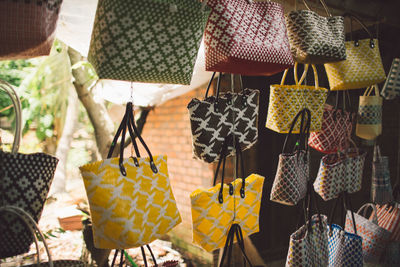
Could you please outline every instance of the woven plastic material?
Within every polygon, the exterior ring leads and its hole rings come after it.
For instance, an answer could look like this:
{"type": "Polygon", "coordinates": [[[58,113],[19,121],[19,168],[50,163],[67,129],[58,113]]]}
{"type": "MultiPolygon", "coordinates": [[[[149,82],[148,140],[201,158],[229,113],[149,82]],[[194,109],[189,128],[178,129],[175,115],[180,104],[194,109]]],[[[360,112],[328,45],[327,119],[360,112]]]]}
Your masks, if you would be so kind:
{"type": "Polygon", "coordinates": [[[356,42],[352,41],[345,42],[347,59],[339,62],[325,64],[325,68],[329,82],[330,90],[341,90],[365,88],[375,84],[383,82],[386,78],[379,50],[378,39],[364,39],[356,42]],[[373,45],[371,48],[371,42],[372,41],[373,45]]]}
{"type": "Polygon", "coordinates": [[[207,4],[211,7],[212,11],[209,17],[204,34],[206,61],[206,70],[231,73],[235,73],[245,75],[272,75],[293,66],[294,62],[291,54],[287,35],[283,9],[282,5],[278,3],[270,1],[259,2],[244,0],[208,0],[207,4]]]}
{"type": "Polygon", "coordinates": [[[400,58],[394,58],[388,75],[383,88],[381,92],[381,94],[386,100],[390,100],[395,99],[395,98],[400,96],[400,58]]]}
{"type": "MultiPolygon", "coordinates": [[[[326,88],[319,87],[318,82],[318,75],[315,67],[313,64],[312,67],[314,72],[315,86],[302,85],[308,69],[308,65],[305,65],[305,70],[300,80],[298,80],[297,73],[297,63],[295,66],[295,85],[285,85],[284,83],[288,70],[285,70],[280,84],[275,84],[270,86],[270,91],[268,111],[266,127],[274,131],[281,133],[287,133],[294,118],[302,109],[306,108],[311,111],[311,125],[310,132],[317,131],[321,129],[324,106],[327,97],[328,91],[326,88]]],[[[293,133],[298,133],[300,129],[298,122],[294,128],[293,133]]]]}
{"type": "MultiPolygon", "coordinates": [[[[378,225],[377,217],[375,216],[373,220],[368,220],[365,216],[365,212],[367,207],[372,207],[375,215],[376,215],[376,209],[374,205],[370,203],[367,203],[360,208],[356,214],[354,214],[355,218],[356,225],[357,231],[362,238],[363,256],[363,260],[366,262],[378,263],[390,239],[390,232],[383,228],[378,225]],[[364,215],[360,215],[360,212],[364,210],[364,215]]],[[[346,231],[352,231],[353,225],[351,219],[350,211],[348,210],[346,218],[346,225],[345,227],[346,231]]]]}
{"type": "Polygon", "coordinates": [[[363,172],[366,153],[357,149],[352,148],[347,150],[344,155],[335,153],[326,155],[322,158],[316,180],[314,182],[314,189],[325,201],[337,198],[341,192],[355,193],[361,190],[363,172]]]}
{"type": "Polygon", "coordinates": [[[11,60],[28,58],[49,55],[55,36],[57,22],[62,0],[43,1],[29,0],[4,0],[0,2],[0,35],[3,41],[0,44],[0,60],[11,60]]]}
{"type": "Polygon", "coordinates": [[[340,150],[346,150],[349,146],[349,140],[351,136],[352,128],[352,124],[355,114],[350,112],[337,109],[334,109],[331,105],[325,104],[324,112],[323,114],[321,130],[320,131],[312,132],[309,139],[309,146],[315,149],[320,152],[329,154],[330,153],[334,153],[340,150]]]}
{"type": "MultiPolygon", "coordinates": [[[[327,8],[328,17],[321,16],[315,12],[310,10],[298,10],[290,11],[286,16],[286,21],[291,50],[295,61],[300,63],[319,64],[344,60],[346,59],[344,24],[344,18],[341,16],[331,16],[327,8]]],[[[326,7],[324,2],[323,5],[326,7]]]]}
{"type": "Polygon", "coordinates": [[[94,66],[100,79],[108,79],[132,81],[151,83],[190,84],[196,59],[203,34],[205,23],[210,12],[209,8],[202,8],[202,4],[195,0],[170,0],[166,1],[154,0],[100,0],[98,3],[88,58],[89,62],[94,66]]]}
{"type": "Polygon", "coordinates": [[[329,258],[327,218],[325,215],[321,215],[322,222],[320,226],[318,214],[312,216],[311,222],[306,223],[311,223],[311,231],[308,230],[308,225],[303,225],[295,232],[290,236],[289,247],[286,263],[286,267],[315,266],[327,266],[329,258]]]}

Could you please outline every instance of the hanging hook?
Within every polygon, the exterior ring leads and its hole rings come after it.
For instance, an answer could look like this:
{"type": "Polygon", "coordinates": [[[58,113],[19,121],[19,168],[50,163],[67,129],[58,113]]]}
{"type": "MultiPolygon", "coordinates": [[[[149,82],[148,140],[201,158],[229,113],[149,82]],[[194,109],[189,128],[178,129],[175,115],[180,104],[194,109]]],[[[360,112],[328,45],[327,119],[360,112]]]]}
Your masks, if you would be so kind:
{"type": "Polygon", "coordinates": [[[130,98],[129,102],[132,102],[133,105],[133,82],[131,82],[130,91],[130,98]]]}

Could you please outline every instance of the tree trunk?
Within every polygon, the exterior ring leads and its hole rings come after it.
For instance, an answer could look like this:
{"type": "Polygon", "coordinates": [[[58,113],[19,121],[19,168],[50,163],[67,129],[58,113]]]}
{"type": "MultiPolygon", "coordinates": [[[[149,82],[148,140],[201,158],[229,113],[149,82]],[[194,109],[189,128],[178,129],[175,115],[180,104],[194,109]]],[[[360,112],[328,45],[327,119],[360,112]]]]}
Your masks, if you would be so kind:
{"type": "Polygon", "coordinates": [[[68,103],[68,107],[67,107],[65,123],[63,131],[57,147],[56,156],[59,160],[59,162],[55,173],[54,178],[51,189],[50,195],[57,193],[61,193],[66,192],[66,185],[67,171],[66,167],[68,155],[75,130],[78,121],[79,109],[79,101],[75,90],[72,86],[69,88],[68,103]]]}
{"type": "MultiPolygon", "coordinates": [[[[83,66],[72,70],[73,77],[75,79],[73,83],[79,98],[87,112],[94,129],[96,142],[99,152],[103,159],[107,157],[108,150],[112,141],[114,129],[114,124],[109,115],[103,100],[94,97],[93,93],[90,91],[90,87],[94,82],[83,66]]],[[[68,52],[72,66],[77,63],[84,60],[84,57],[80,55],[80,53],[69,47],[68,52]]]]}

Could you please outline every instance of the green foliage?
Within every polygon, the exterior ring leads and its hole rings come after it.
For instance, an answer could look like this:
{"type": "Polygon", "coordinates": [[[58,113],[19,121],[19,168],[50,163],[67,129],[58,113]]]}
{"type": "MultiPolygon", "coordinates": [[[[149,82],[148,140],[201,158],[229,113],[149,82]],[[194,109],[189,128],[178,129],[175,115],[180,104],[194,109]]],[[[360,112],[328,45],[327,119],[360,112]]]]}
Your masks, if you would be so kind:
{"type": "Polygon", "coordinates": [[[71,67],[66,45],[60,42],[56,41],[50,55],[43,59],[32,74],[24,79],[20,86],[23,98],[25,98],[28,103],[27,107],[23,109],[23,118],[24,132],[31,128],[36,128],[36,135],[40,142],[48,138],[55,136],[59,138],[62,132],[68,103],[68,97],[69,91],[72,85],[72,80],[71,67]]]}
{"type": "MultiPolygon", "coordinates": [[[[16,60],[14,61],[10,60],[4,61],[0,61],[0,79],[6,81],[15,87],[19,87],[22,82],[28,75],[34,71],[37,64],[38,64],[38,59],[34,60],[16,60]]],[[[10,99],[7,94],[2,92],[0,95],[0,109],[3,109],[12,106],[12,103],[10,99]]],[[[9,119],[13,119],[14,111],[12,107],[0,113],[0,118],[5,116],[9,118],[9,119]]],[[[23,107],[27,107],[27,103],[22,103],[23,107]]]]}

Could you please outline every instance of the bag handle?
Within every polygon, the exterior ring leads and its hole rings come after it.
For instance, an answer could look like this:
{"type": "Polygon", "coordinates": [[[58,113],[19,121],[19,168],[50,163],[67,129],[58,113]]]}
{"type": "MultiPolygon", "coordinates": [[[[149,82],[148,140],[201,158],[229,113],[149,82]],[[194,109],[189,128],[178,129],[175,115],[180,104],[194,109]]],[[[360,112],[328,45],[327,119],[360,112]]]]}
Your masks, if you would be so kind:
{"type": "Polygon", "coordinates": [[[373,158],[373,162],[381,162],[382,160],[381,152],[380,147],[378,144],[375,144],[374,149],[373,158]]]}
{"type": "MultiPolygon", "coordinates": [[[[137,137],[145,149],[150,159],[150,166],[153,172],[157,174],[158,170],[156,166],[152,155],[148,147],[143,139],[140,134],[135,124],[133,117],[133,103],[129,101],[126,106],[126,110],[124,116],[115,136],[112,142],[107,158],[111,158],[115,147],[121,134],[120,154],[119,159],[119,164],[120,170],[122,175],[127,176],[126,170],[123,164],[123,155],[125,140],[125,138],[127,127],[132,140],[133,146],[136,151],[136,156],[140,158],[140,154],[136,142],[135,137],[137,137]]],[[[138,160],[132,157],[136,166],[140,166],[138,160]]]]}
{"type": "Polygon", "coordinates": [[[33,235],[37,252],[38,257],[37,258],[37,266],[40,266],[40,252],[38,244],[38,240],[36,235],[35,232],[36,231],[40,237],[44,245],[46,253],[48,256],[48,263],[49,267],[53,267],[54,266],[50,252],[47,243],[43,234],[37,224],[35,220],[24,210],[18,207],[14,206],[7,205],[5,206],[1,206],[0,208],[0,212],[3,211],[11,213],[19,217],[24,222],[31,233],[33,235]]]}
{"type": "MultiPolygon", "coordinates": [[[[294,69],[294,78],[296,85],[296,86],[300,86],[305,79],[309,68],[309,64],[304,64],[304,70],[302,76],[301,76],[299,81],[298,77],[297,68],[298,64],[299,63],[295,62],[294,69]]],[[[311,65],[313,69],[315,84],[315,88],[318,89],[319,87],[318,75],[317,70],[314,64],[311,64],[311,65]]],[[[284,85],[287,74],[289,69],[285,69],[284,73],[282,77],[280,85],[284,85]]]]}
{"type": "Polygon", "coordinates": [[[311,181],[307,181],[307,192],[306,196],[304,200],[306,208],[306,213],[304,217],[304,225],[307,225],[308,232],[312,232],[312,202],[316,203],[315,204],[315,207],[317,214],[318,217],[320,230],[323,231],[322,219],[320,211],[317,200],[315,196],[315,192],[311,181]]]}
{"type": "Polygon", "coordinates": [[[334,205],[329,215],[329,224],[330,234],[332,234],[331,229],[332,231],[333,218],[337,207],[339,202],[341,202],[341,223],[342,228],[344,228],[346,217],[346,210],[350,211],[352,220],[354,233],[357,235],[357,230],[356,226],[355,219],[351,203],[347,193],[345,191],[341,193],[340,193],[334,204],[334,205]],[[347,209],[347,205],[349,208],[347,209]]]}
{"type": "Polygon", "coordinates": [[[253,266],[245,252],[244,241],[242,231],[240,225],[235,223],[236,224],[232,224],[229,230],[225,244],[219,267],[222,267],[224,263],[226,256],[228,257],[228,262],[227,266],[231,266],[232,253],[235,235],[236,235],[236,239],[244,259],[244,266],[246,266],[246,261],[251,267],[253,266]]]}
{"type": "MultiPolygon", "coordinates": [[[[353,41],[353,29],[352,22],[353,24],[353,19],[358,22],[367,33],[369,35],[370,39],[370,47],[372,48],[376,47],[375,46],[372,33],[368,30],[367,26],[361,21],[361,19],[354,15],[352,14],[346,13],[345,12],[344,17],[349,17],[350,19],[350,40],[353,41]]],[[[358,47],[359,45],[358,39],[355,39],[354,42],[354,46],[358,47]]]]}
{"type": "Polygon", "coordinates": [[[11,99],[13,104],[14,110],[16,116],[15,117],[16,126],[15,128],[14,139],[12,148],[11,153],[15,154],[18,152],[20,144],[22,133],[22,111],[20,99],[16,91],[12,85],[5,81],[0,79],[0,89],[4,90],[11,99]]]}
{"type": "MultiPolygon", "coordinates": [[[[145,254],[144,247],[146,247],[149,251],[151,255],[155,267],[159,267],[158,266],[157,262],[151,247],[147,244],[144,246],[139,247],[141,248],[142,257],[144,262],[145,267],[148,267],[147,259],[145,254]]],[[[123,265],[123,261],[124,255],[128,258],[125,250],[121,250],[120,261],[119,267],[122,267],[123,265]]],[[[120,250],[116,249],[114,255],[112,262],[111,267],[114,267],[117,256],[120,250]]]]}
{"type": "Polygon", "coordinates": [[[311,120],[311,113],[309,109],[305,108],[299,112],[295,117],[292,122],[290,129],[285,139],[282,151],[282,153],[285,153],[286,148],[288,140],[288,139],[292,134],[294,127],[296,124],[299,118],[301,117],[300,130],[300,134],[298,135],[295,149],[300,147],[305,149],[305,151],[308,151],[308,138],[310,130],[311,120]],[[306,117],[307,114],[307,119],[306,117]]]}
{"type": "MultiPolygon", "coordinates": [[[[332,17],[332,14],[330,13],[328,8],[326,4],[323,0],[320,0],[320,2],[325,10],[328,16],[331,17],[332,17]]],[[[307,2],[305,1],[307,0],[303,0],[303,3],[306,8],[311,11],[312,11],[307,2]]],[[[295,10],[297,10],[297,0],[295,0],[295,10]]]]}
{"type": "Polygon", "coordinates": [[[374,92],[375,92],[375,96],[379,96],[380,95],[379,92],[379,88],[377,84],[376,84],[374,85],[373,85],[367,88],[364,93],[363,96],[371,96],[371,93],[374,92]]]}
{"type": "Polygon", "coordinates": [[[374,204],[370,203],[367,203],[362,206],[361,206],[357,212],[357,214],[361,215],[366,218],[367,213],[368,209],[369,208],[371,207],[373,211],[372,216],[373,214],[372,222],[376,224],[378,224],[377,210],[374,204]],[[362,211],[362,215],[361,213],[362,211]]]}
{"type": "MultiPolygon", "coordinates": [[[[228,135],[225,139],[221,149],[220,157],[217,165],[215,173],[213,183],[213,187],[214,185],[215,187],[218,176],[219,170],[222,164],[221,182],[221,186],[219,191],[218,200],[221,205],[223,202],[223,191],[225,171],[226,159],[228,153],[227,152],[228,145],[232,143],[233,139],[233,135],[228,135]]],[[[239,161],[240,159],[242,185],[240,191],[241,198],[245,198],[245,184],[244,167],[244,163],[243,158],[238,140],[236,140],[236,142],[234,146],[236,150],[236,162],[235,167],[237,172],[239,165],[239,161]]],[[[230,187],[230,192],[231,196],[234,192],[233,191],[233,187],[230,187]]]]}

